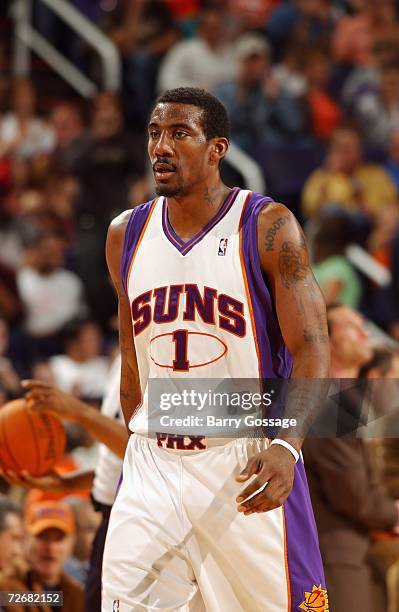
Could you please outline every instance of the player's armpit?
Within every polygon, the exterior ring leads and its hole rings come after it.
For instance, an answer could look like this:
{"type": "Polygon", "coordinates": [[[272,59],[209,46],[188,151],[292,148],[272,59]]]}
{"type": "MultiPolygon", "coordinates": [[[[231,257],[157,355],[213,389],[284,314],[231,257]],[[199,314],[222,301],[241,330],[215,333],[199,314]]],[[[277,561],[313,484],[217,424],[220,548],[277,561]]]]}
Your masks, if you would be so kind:
{"type": "Polygon", "coordinates": [[[127,428],[134,411],[141,401],[141,391],[134,340],[130,304],[121,277],[120,267],[126,227],[132,211],[126,211],[113,220],[109,228],[106,246],[106,255],[109,271],[118,296],[119,337],[121,356],[121,377],[120,392],[121,404],[125,421],[127,428]]]}
{"type": "Polygon", "coordinates": [[[282,204],[274,203],[267,206],[261,211],[258,221],[258,244],[261,267],[268,281],[268,285],[273,297],[278,320],[283,338],[293,358],[293,369],[291,378],[298,380],[289,383],[284,417],[297,419],[297,426],[294,431],[286,431],[277,437],[285,438],[298,450],[305,435],[318,412],[328,390],[328,382],[320,379],[327,379],[329,375],[330,358],[325,303],[321,292],[312,272],[305,240],[301,229],[293,214],[282,204]]]}

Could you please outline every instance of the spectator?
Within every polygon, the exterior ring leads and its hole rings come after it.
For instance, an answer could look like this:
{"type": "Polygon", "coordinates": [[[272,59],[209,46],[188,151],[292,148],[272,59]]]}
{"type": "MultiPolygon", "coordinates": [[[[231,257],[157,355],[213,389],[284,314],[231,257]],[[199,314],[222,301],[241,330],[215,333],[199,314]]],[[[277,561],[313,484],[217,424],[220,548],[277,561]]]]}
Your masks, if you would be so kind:
{"type": "Polygon", "coordinates": [[[27,334],[34,338],[45,338],[49,336],[55,336],[69,320],[82,314],[85,310],[84,291],[83,284],[77,276],[63,267],[65,261],[64,242],[62,237],[53,233],[40,233],[32,237],[25,253],[25,263],[18,272],[17,280],[19,292],[25,309],[25,318],[24,327],[27,334]]]}
{"type": "Polygon", "coordinates": [[[97,96],[93,102],[93,112],[90,136],[90,143],[82,153],[77,164],[76,175],[80,189],[77,205],[77,224],[76,247],[77,269],[84,282],[90,308],[97,320],[103,328],[107,328],[109,320],[115,309],[115,300],[113,291],[109,282],[105,263],[104,246],[109,223],[118,213],[135,203],[141,202],[146,189],[145,185],[138,193],[132,191],[144,174],[145,170],[145,157],[143,153],[143,140],[141,135],[129,135],[123,128],[123,117],[119,99],[111,94],[104,93],[97,96]]]}
{"type": "Polygon", "coordinates": [[[198,36],[192,39],[178,43],[167,54],[160,68],[158,83],[160,93],[167,89],[183,86],[190,86],[201,87],[208,90],[213,90],[221,82],[235,76],[236,64],[232,46],[227,37],[225,10],[218,7],[211,7],[202,10],[200,17],[200,23],[198,36]]]}
{"type": "Polygon", "coordinates": [[[379,83],[381,71],[385,66],[394,64],[398,60],[399,54],[399,49],[397,40],[385,39],[375,41],[372,47],[373,59],[373,63],[358,66],[350,72],[343,85],[341,95],[341,100],[347,111],[351,114],[359,96],[368,93],[375,93],[379,83]]]}
{"type": "Polygon", "coordinates": [[[242,31],[255,30],[261,30],[267,22],[274,9],[281,4],[281,0],[252,0],[248,2],[244,0],[228,0],[228,9],[231,16],[236,23],[236,27],[242,31]]]}
{"type": "MultiPolygon", "coordinates": [[[[373,452],[378,477],[387,495],[395,499],[399,499],[399,429],[398,408],[399,352],[382,346],[374,349],[372,358],[361,370],[358,378],[367,378],[372,381],[374,391],[372,395],[375,423],[378,428],[377,437],[368,440],[369,446],[373,452]]],[[[398,612],[399,602],[398,596],[399,590],[399,538],[392,535],[388,538],[385,532],[373,532],[374,541],[371,553],[371,559],[375,568],[380,574],[387,588],[387,604],[386,608],[388,612],[398,612]]]]}
{"type": "Polygon", "coordinates": [[[277,59],[281,58],[285,51],[287,46],[293,43],[302,46],[308,47],[316,45],[326,45],[328,44],[336,22],[336,17],[334,14],[330,0],[295,0],[292,2],[282,2],[275,8],[266,24],[265,28],[266,34],[272,43],[277,59]]]}
{"type": "Polygon", "coordinates": [[[374,164],[367,164],[362,161],[362,150],[361,141],[357,132],[351,128],[343,127],[337,129],[332,136],[324,165],[312,173],[304,185],[302,196],[302,208],[304,215],[311,216],[324,206],[331,203],[339,204],[349,210],[375,216],[384,206],[398,203],[396,189],[389,176],[381,166],[374,164]]]}
{"type": "Polygon", "coordinates": [[[101,333],[96,323],[89,319],[73,319],[66,324],[61,333],[64,354],[57,355],[50,358],[49,363],[55,383],[60,389],[91,401],[101,400],[105,390],[105,385],[109,366],[108,359],[101,355],[102,343],[101,333]]]}
{"type": "Polygon", "coordinates": [[[36,96],[32,81],[25,79],[16,79],[13,84],[13,92],[12,111],[6,114],[0,124],[0,157],[14,154],[23,158],[28,158],[43,153],[47,153],[52,149],[54,140],[53,132],[47,123],[37,117],[35,113],[36,100],[36,96]]]}
{"type": "MultiPolygon", "coordinates": [[[[27,509],[25,526],[28,534],[27,557],[29,569],[21,575],[0,581],[1,590],[25,592],[26,591],[41,591],[45,592],[62,591],[63,595],[63,603],[62,608],[64,612],[84,612],[83,593],[81,586],[64,572],[64,565],[72,550],[75,531],[73,516],[71,510],[65,505],[59,502],[47,501],[33,504],[27,509]]],[[[14,605],[10,606],[3,606],[6,611],[20,612],[27,610],[33,612],[37,610],[37,605],[14,605]]],[[[50,604],[48,608],[43,606],[44,610],[51,609],[50,604]]]]}
{"type": "Polygon", "coordinates": [[[315,230],[312,239],[312,258],[313,262],[312,269],[323,293],[327,305],[336,303],[358,308],[362,292],[362,287],[360,279],[354,268],[345,256],[345,249],[352,241],[353,234],[352,227],[348,214],[340,209],[324,209],[314,219],[315,230]]]}
{"type": "Polygon", "coordinates": [[[226,106],[230,117],[232,138],[238,144],[250,152],[252,146],[261,143],[281,143],[300,135],[304,125],[303,113],[297,101],[283,90],[277,81],[270,75],[270,60],[268,43],[260,35],[249,33],[241,36],[236,45],[236,55],[238,59],[238,75],[236,79],[222,84],[216,89],[216,94],[226,106]]]}
{"type": "Polygon", "coordinates": [[[307,82],[306,102],[308,106],[310,126],[310,132],[316,139],[323,140],[329,139],[331,135],[338,126],[342,117],[342,112],[337,104],[328,92],[328,86],[330,75],[330,65],[328,55],[322,50],[312,50],[305,56],[304,67],[304,72],[307,82]]]}
{"type": "MultiPolygon", "coordinates": [[[[324,565],[330,608],[337,612],[349,610],[374,611],[371,571],[367,561],[370,546],[369,529],[399,530],[399,502],[387,497],[378,487],[366,446],[361,438],[331,438],[308,438],[304,445],[304,454],[313,506],[319,534],[320,547],[324,565]]],[[[360,367],[370,359],[372,352],[362,318],[353,310],[345,306],[335,306],[328,310],[331,350],[331,376],[337,378],[356,378],[360,367]]]]}
{"type": "Polygon", "coordinates": [[[23,547],[24,535],[20,511],[18,507],[3,495],[0,495],[0,581],[8,576],[13,574],[18,562],[23,556],[23,547]]]}
{"type": "Polygon", "coordinates": [[[334,58],[337,62],[354,66],[363,65],[373,65],[375,58],[373,54],[373,46],[380,40],[396,40],[398,35],[398,27],[395,0],[364,0],[358,13],[340,19],[337,23],[332,40],[332,49],[334,58]]]}
{"type": "Polygon", "coordinates": [[[53,110],[50,117],[50,120],[54,135],[54,148],[52,152],[53,157],[60,170],[67,173],[76,169],[77,160],[86,143],[85,132],[82,116],[77,106],[70,103],[59,103],[53,110]]]}
{"type": "Polygon", "coordinates": [[[399,129],[399,67],[396,63],[390,65],[384,66],[381,71],[380,81],[376,89],[359,95],[353,109],[353,113],[364,141],[367,145],[381,150],[386,151],[390,136],[395,129],[399,129]]]}
{"type": "Polygon", "coordinates": [[[94,537],[99,524],[99,517],[90,502],[82,499],[71,500],[70,506],[73,511],[76,529],[76,536],[73,554],[67,561],[65,565],[65,572],[77,580],[83,586],[85,585],[89,569],[89,563],[94,537]]]}
{"type": "Polygon", "coordinates": [[[293,97],[301,97],[305,94],[307,87],[306,78],[303,72],[303,46],[301,45],[292,44],[287,46],[284,54],[280,62],[273,64],[271,71],[272,77],[275,78],[283,90],[293,97]]]}

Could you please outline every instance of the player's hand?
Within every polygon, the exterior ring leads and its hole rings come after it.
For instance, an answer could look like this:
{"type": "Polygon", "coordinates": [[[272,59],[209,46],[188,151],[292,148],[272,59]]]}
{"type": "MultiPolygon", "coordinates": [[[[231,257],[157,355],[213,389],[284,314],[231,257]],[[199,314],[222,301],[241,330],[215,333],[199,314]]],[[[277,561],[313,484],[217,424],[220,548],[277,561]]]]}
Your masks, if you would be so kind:
{"type": "Polygon", "coordinates": [[[237,496],[236,500],[238,504],[237,510],[245,515],[249,515],[253,513],[265,512],[281,506],[287,498],[293,486],[295,460],[291,453],[286,449],[278,445],[274,445],[257,454],[249,460],[246,466],[239,476],[236,477],[236,481],[240,483],[245,482],[253,476],[256,475],[251,481],[249,485],[237,496]],[[247,498],[260,489],[262,490],[248,500],[247,498]]]}
{"type": "Polygon", "coordinates": [[[33,410],[51,412],[55,414],[60,418],[66,420],[77,421],[81,415],[84,404],[75,397],[62,391],[51,384],[36,380],[24,380],[21,384],[25,392],[25,397],[29,407],[33,410]]]}
{"type": "Polygon", "coordinates": [[[36,488],[55,493],[63,493],[69,491],[69,484],[68,479],[65,478],[53,471],[39,477],[32,476],[28,471],[21,471],[20,475],[16,475],[12,470],[4,470],[0,468],[0,476],[10,484],[14,486],[31,489],[36,488]]]}

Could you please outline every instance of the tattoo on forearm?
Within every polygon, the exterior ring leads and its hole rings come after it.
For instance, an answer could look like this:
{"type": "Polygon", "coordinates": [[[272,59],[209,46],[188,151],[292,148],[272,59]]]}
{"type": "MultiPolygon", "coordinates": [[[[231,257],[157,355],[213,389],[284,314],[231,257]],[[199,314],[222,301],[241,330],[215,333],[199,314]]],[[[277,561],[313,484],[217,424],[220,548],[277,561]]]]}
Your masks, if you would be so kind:
{"type": "Polygon", "coordinates": [[[301,241],[298,245],[290,241],[283,242],[279,256],[279,269],[283,285],[292,292],[298,308],[301,313],[304,324],[303,334],[305,342],[320,343],[328,343],[328,335],[326,331],[324,313],[319,309],[316,289],[313,280],[310,276],[311,272],[307,262],[305,242],[301,237],[301,241]],[[313,311],[309,313],[303,301],[303,293],[306,290],[310,299],[307,303],[313,311]]]}
{"type": "Polygon", "coordinates": [[[268,230],[266,234],[266,251],[273,251],[275,238],[280,228],[290,221],[291,216],[287,214],[278,218],[272,225],[268,230]]]}

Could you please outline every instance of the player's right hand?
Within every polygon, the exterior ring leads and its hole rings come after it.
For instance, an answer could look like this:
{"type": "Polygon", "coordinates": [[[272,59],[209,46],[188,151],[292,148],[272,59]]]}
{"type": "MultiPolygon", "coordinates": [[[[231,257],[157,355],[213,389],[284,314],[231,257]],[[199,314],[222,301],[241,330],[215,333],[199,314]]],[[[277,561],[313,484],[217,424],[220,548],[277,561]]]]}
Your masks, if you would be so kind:
{"type": "Polygon", "coordinates": [[[281,446],[273,445],[249,459],[245,468],[236,478],[237,482],[242,483],[246,482],[253,476],[257,475],[244,490],[237,496],[236,501],[238,505],[237,510],[247,516],[253,513],[266,512],[281,506],[287,498],[293,486],[295,461],[291,453],[281,446]]]}
{"type": "Polygon", "coordinates": [[[21,385],[25,392],[25,397],[29,407],[33,410],[51,412],[55,414],[62,419],[74,421],[78,420],[82,412],[82,402],[75,397],[62,391],[58,388],[48,383],[36,380],[23,380],[21,385]]]}

